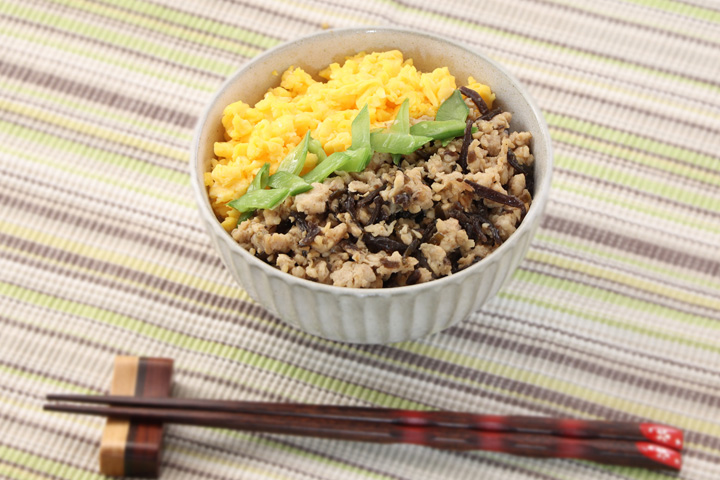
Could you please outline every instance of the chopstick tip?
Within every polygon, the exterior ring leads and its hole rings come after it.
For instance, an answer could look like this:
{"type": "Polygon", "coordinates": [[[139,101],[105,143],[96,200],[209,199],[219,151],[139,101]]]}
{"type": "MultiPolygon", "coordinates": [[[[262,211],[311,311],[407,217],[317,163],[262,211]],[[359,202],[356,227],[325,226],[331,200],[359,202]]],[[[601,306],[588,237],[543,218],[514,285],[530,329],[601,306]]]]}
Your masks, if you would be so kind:
{"type": "Polygon", "coordinates": [[[682,430],[670,426],[652,423],[640,423],[640,429],[643,435],[651,442],[671,448],[678,451],[682,450],[684,446],[684,435],[682,430]]]}

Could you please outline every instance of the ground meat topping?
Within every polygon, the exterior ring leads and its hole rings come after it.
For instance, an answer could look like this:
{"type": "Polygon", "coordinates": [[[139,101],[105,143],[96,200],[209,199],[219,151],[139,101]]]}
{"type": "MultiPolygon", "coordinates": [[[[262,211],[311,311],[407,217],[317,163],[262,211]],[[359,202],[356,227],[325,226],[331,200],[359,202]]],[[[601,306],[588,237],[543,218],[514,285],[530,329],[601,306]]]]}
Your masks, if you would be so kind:
{"type": "Polygon", "coordinates": [[[509,132],[510,113],[484,108],[471,97],[466,103],[471,106],[471,119],[463,136],[444,143],[437,140],[402,158],[399,165],[394,164],[390,155],[376,153],[365,171],[358,173],[339,173],[321,183],[315,183],[312,190],[287,199],[274,210],[265,210],[239,225],[232,233],[234,239],[250,252],[284,272],[321,283],[354,288],[378,288],[418,284],[455,273],[483,259],[505,241],[520,224],[532,202],[533,158],[529,148],[531,137],[527,132],[509,132]]]}

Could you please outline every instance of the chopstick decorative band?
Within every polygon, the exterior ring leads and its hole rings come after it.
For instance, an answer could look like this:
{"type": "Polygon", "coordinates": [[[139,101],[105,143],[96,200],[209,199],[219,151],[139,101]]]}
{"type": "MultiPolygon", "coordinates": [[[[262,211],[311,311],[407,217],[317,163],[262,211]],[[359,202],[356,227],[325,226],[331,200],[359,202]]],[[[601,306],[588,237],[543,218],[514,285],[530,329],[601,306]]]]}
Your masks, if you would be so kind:
{"type": "Polygon", "coordinates": [[[114,406],[47,405],[47,410],[96,415],[112,415],[175,423],[252,431],[382,443],[409,443],[451,450],[484,450],[538,457],[575,458],[610,464],[650,468],[679,469],[681,464],[682,431],[664,425],[555,419],[539,417],[503,417],[454,412],[432,412],[335,406],[234,402],[188,399],[143,399],[123,397],[93,397],[69,395],[48,395],[49,400],[77,401],[87,403],[107,403],[114,406]],[[653,442],[657,437],[662,443],[653,442]],[[673,444],[678,450],[668,447],[673,444]]]}

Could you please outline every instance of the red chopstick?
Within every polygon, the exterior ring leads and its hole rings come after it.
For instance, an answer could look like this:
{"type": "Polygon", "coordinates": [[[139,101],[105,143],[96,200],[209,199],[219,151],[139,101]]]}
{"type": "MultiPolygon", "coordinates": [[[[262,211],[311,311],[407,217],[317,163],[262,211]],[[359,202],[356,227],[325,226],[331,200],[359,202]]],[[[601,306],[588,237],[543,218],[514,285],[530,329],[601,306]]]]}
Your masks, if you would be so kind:
{"type": "Polygon", "coordinates": [[[133,418],[191,425],[219,427],[252,431],[382,443],[408,443],[455,450],[484,450],[538,457],[575,458],[610,464],[651,468],[680,469],[681,453],[666,446],[672,439],[679,440],[674,446],[682,448],[682,431],[662,425],[571,420],[536,417],[503,417],[454,412],[432,412],[356,407],[242,402],[190,399],[167,399],[106,396],[48,395],[48,400],[109,404],[114,406],[102,407],[74,405],[46,405],[45,410],[82,414],[133,418]],[[664,443],[648,442],[648,436],[658,438],[664,443]]]}

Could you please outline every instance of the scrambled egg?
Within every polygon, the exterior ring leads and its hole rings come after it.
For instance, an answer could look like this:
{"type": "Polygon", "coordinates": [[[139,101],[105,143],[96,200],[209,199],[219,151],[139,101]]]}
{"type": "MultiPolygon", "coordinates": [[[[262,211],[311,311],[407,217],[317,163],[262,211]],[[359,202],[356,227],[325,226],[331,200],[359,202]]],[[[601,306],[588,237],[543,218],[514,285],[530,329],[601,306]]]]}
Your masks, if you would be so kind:
{"type": "MultiPolygon", "coordinates": [[[[399,50],[367,54],[363,52],[347,59],[343,64],[333,63],[318,74],[324,81],[316,81],[302,69],[290,67],[282,74],[280,86],[270,89],[253,108],[240,100],[226,107],[222,118],[226,141],[215,143],[211,172],[205,173],[205,181],[214,210],[224,220],[223,225],[228,231],[235,227],[239,212],[225,205],[243,194],[262,165],[269,162],[272,175],[286,154],[298,145],[308,130],[315,139],[319,140],[327,154],[346,150],[351,144],[351,122],[362,107],[367,103],[370,116],[371,129],[385,126],[393,119],[405,98],[410,98],[410,114],[411,118],[434,117],[440,104],[457,88],[454,77],[445,66],[428,73],[419,72],[413,65],[412,59],[405,59],[399,50]]],[[[467,85],[479,92],[490,108],[495,97],[488,86],[480,84],[470,77],[467,85]]],[[[316,165],[318,157],[309,153],[302,176],[316,165]]]]}

